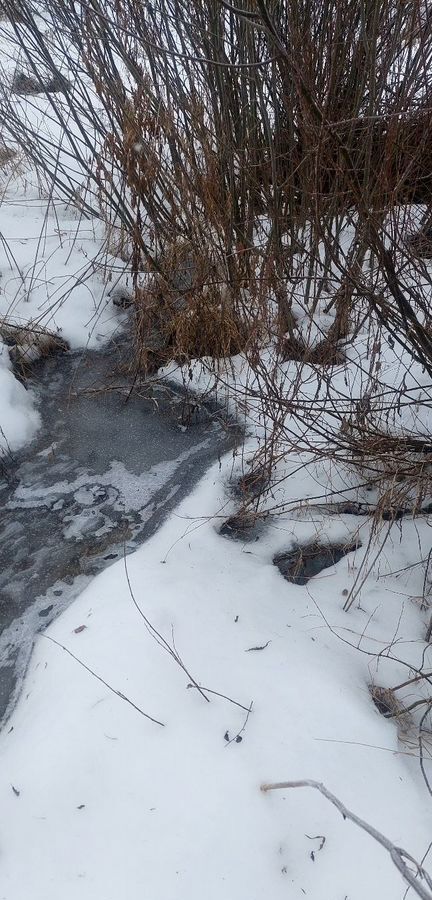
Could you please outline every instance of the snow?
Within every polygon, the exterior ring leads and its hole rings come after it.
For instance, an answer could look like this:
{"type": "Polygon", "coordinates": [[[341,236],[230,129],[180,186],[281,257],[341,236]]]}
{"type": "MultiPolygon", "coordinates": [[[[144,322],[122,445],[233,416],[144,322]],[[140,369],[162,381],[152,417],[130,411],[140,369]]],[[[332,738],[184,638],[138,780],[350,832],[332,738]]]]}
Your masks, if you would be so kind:
{"type": "MultiPolygon", "coordinates": [[[[2,898],[40,900],[164,898],[227,897],[254,900],[264,897],[347,897],[351,900],[403,897],[403,883],[383,851],[313,792],[260,793],[263,782],[309,778],[324,782],[345,804],[419,859],[427,851],[432,821],[418,769],[418,753],[408,740],[399,744],[395,725],[381,716],[371,700],[367,684],[387,678],[403,681],[406,671],[402,664],[366,655],[370,648],[383,650],[398,634],[411,636],[410,645],[399,642],[396,656],[419,661],[422,617],[410,593],[417,588],[416,577],[369,579],[360,605],[343,614],[343,592],[355,579],[360,558],[346,558],[302,588],[286,582],[272,563],[273,554],[288,541],[288,521],[276,531],[270,528],[253,545],[230,541],[217,533],[227,509],[226,481],[233,465],[229,457],[220,471],[216,465],[158,533],[127,561],[127,572],[137,604],[149,622],[181,658],[189,677],[148,630],[130,595],[123,560],[101,573],[37,643],[21,700],[0,740],[2,831],[2,898]],[[154,724],[113,692],[50,639],[64,646],[110,686],[164,725],[154,724]],[[242,708],[209,692],[209,704],[190,684],[191,679],[242,704],[242,708]]],[[[382,568],[401,567],[401,547],[394,537],[388,542],[382,568]]]]}
{"type": "MultiPolygon", "coordinates": [[[[406,735],[376,710],[368,685],[392,686],[408,679],[411,666],[430,665],[424,639],[428,616],[421,603],[430,538],[427,519],[388,524],[388,533],[375,535],[367,518],[326,514],[320,503],[344,499],[372,499],[359,488],[363,478],[340,461],[321,460],[295,450],[296,424],[286,420],[294,445],[275,470],[275,484],[266,502],[283,512],[265,522],[255,543],[234,542],[218,534],[221,523],[239,507],[228,484],[261,441],[267,424],[256,395],[259,384],[240,356],[227,368],[226,385],[246,388],[250,402],[245,426],[249,435],[244,455],[215,465],[159,532],[126,562],[117,562],[86,586],[82,594],[37,641],[20,700],[0,738],[1,872],[0,900],[112,900],[137,898],[196,900],[202,895],[250,900],[291,897],[394,900],[403,896],[404,884],[385,852],[314,792],[285,790],[264,796],[259,787],[266,782],[311,778],[322,782],[351,809],[421,860],[429,847],[432,818],[420,769],[415,723],[406,735]],[[276,553],[313,540],[357,542],[360,548],[301,587],[285,581],[272,561],[276,553]],[[130,597],[127,574],[140,609],[184,663],[189,676],[152,635],[130,597]],[[153,723],[109,688],[113,688],[164,726],[153,723]],[[344,613],[346,594],[354,589],[354,604],[344,613]],[[191,677],[204,687],[208,703],[191,684],[191,677]],[[370,562],[385,537],[384,548],[369,572],[370,562]]],[[[102,235],[95,224],[75,219],[63,205],[29,205],[24,198],[0,209],[15,263],[3,244],[1,309],[8,321],[43,323],[74,346],[101,347],[124,321],[111,307],[100,261],[102,235]]],[[[11,450],[27,442],[40,424],[35,398],[13,375],[5,346],[0,355],[0,422],[11,450]]],[[[360,334],[347,367],[333,378],[334,396],[361,395],[367,376],[356,365],[367,349],[360,334]]],[[[404,413],[398,427],[428,427],[427,393],[423,374],[411,366],[407,388],[418,393],[417,422],[404,413]]],[[[387,347],[381,378],[394,391],[404,376],[403,359],[387,347]]],[[[316,372],[306,367],[295,389],[305,400],[317,396],[316,372]]],[[[207,390],[215,385],[204,362],[193,366],[193,386],[207,390]]],[[[288,363],[281,375],[288,389],[298,370],[288,363]]],[[[173,365],[164,372],[181,383],[189,375],[173,365]]],[[[401,699],[410,703],[419,696],[409,688],[401,699]]],[[[92,486],[77,479],[77,491],[92,486]]]]}
{"type": "Polygon", "coordinates": [[[0,454],[15,449],[29,440],[38,427],[40,422],[39,415],[32,401],[32,396],[15,377],[12,372],[8,351],[4,344],[0,340],[0,454]]]}
{"type": "Polygon", "coordinates": [[[75,349],[85,346],[93,348],[112,335],[119,324],[108,296],[110,286],[102,276],[103,250],[101,224],[87,219],[78,219],[76,213],[67,209],[63,204],[41,199],[35,193],[25,196],[20,192],[16,198],[11,192],[4,198],[1,208],[1,231],[6,236],[2,243],[0,259],[1,283],[1,314],[17,324],[36,323],[62,336],[75,349]]]}
{"type": "MultiPolygon", "coordinates": [[[[60,201],[43,199],[27,184],[25,193],[21,177],[15,184],[7,189],[0,205],[0,323],[46,329],[66,341],[72,349],[95,349],[107,343],[123,325],[124,317],[111,302],[110,291],[117,281],[109,282],[104,276],[105,266],[117,264],[118,282],[125,265],[111,258],[104,244],[101,222],[80,218],[60,201]]],[[[0,424],[12,449],[18,449],[34,435],[39,423],[39,419],[34,396],[17,381],[9,364],[7,348],[1,345],[0,354],[0,424]]],[[[5,450],[6,440],[0,440],[0,452],[5,450]]]]}
{"type": "MultiPolygon", "coordinates": [[[[363,478],[340,460],[321,460],[294,449],[299,426],[287,419],[292,451],[275,469],[275,483],[265,503],[282,511],[264,524],[255,543],[234,542],[218,534],[221,523],[239,507],[228,484],[262,441],[267,422],[256,395],[261,385],[240,356],[227,367],[226,386],[246,389],[248,442],[242,456],[215,465],[154,537],[132,556],[101,573],[36,643],[20,701],[0,737],[1,873],[0,900],[124,900],[209,897],[260,900],[263,896],[394,900],[403,896],[404,884],[385,852],[313,791],[260,792],[264,782],[310,778],[325,783],[346,805],[420,860],[429,848],[432,818],[421,773],[415,723],[404,735],[377,711],[368,689],[371,684],[389,687],[409,679],[411,668],[432,663],[424,642],[428,614],[421,604],[430,541],[428,520],[403,520],[376,536],[367,518],[326,514],[322,503],[345,499],[373,499],[359,487],[363,478]],[[276,553],[313,540],[357,542],[360,548],[301,587],[285,582],[272,560],[276,553]],[[187,674],[148,629],[131,598],[127,575],[141,610],[188,669],[187,674]],[[110,687],[164,725],[154,724],[110,687]],[[342,609],[351,589],[355,600],[348,613],[342,609]],[[208,703],[191,684],[191,676],[203,689],[208,703]]],[[[101,347],[125,320],[110,304],[103,260],[108,258],[99,224],[78,218],[63,205],[20,193],[0,207],[2,242],[0,312],[8,322],[43,324],[76,347],[101,347]]],[[[30,439],[40,424],[35,397],[13,375],[6,346],[0,348],[0,416],[3,450],[15,449],[30,439]]],[[[338,401],[361,394],[369,376],[356,365],[367,353],[366,337],[360,333],[346,368],[335,372],[331,388],[338,401]]],[[[419,393],[416,414],[405,410],[395,427],[428,428],[426,377],[411,366],[405,389],[419,393]]],[[[288,390],[295,381],[298,400],[318,397],[316,372],[306,367],[299,382],[296,364],[287,364],[280,375],[288,390]]],[[[382,384],[394,392],[405,376],[405,360],[387,346],[381,374],[382,384]]],[[[216,385],[204,362],[194,365],[192,386],[210,391],[216,385]]],[[[171,365],[164,373],[182,383],[189,373],[171,365]]],[[[420,695],[410,687],[400,699],[409,704],[420,695]]],[[[87,491],[92,486],[77,479],[76,490],[87,491]]],[[[224,377],[221,369],[217,395],[222,398],[224,377]]],[[[135,491],[133,479],[124,490],[135,491]]]]}

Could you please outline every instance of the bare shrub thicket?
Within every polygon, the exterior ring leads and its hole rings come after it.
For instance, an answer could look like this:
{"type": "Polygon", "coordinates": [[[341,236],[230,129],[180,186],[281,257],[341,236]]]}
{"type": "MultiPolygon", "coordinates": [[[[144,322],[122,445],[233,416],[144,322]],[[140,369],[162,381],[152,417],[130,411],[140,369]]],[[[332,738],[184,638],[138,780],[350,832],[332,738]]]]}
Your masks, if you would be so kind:
{"type": "MultiPolygon", "coordinates": [[[[130,266],[134,285],[135,349],[130,366],[151,371],[171,358],[183,364],[198,356],[238,400],[254,408],[263,436],[250,475],[243,507],[252,522],[256,514],[272,505],[273,514],[291,508],[266,497],[266,487],[274,478],[294,477],[310,461],[324,461],[326,475],[313,500],[329,512],[376,512],[371,542],[384,520],[383,546],[393,522],[407,514],[430,512],[432,440],[427,419],[432,377],[432,13],[424,0],[2,0],[1,32],[19,54],[21,70],[42,84],[62,87],[21,98],[5,77],[0,95],[4,141],[18,145],[52,186],[78,206],[81,215],[99,216],[106,224],[108,249],[130,266]],[[355,504],[342,481],[332,490],[328,475],[333,461],[337,472],[346,471],[346,487],[359,489],[355,504]],[[242,352],[249,367],[236,381],[225,359],[242,352]],[[290,474],[290,453],[295,455],[294,476],[290,474]]],[[[414,685],[425,694],[416,700],[419,756],[428,791],[432,792],[424,761],[429,756],[432,678],[425,648],[417,669],[396,658],[408,670],[405,683],[392,688],[394,693],[414,685]]],[[[345,610],[355,602],[362,580],[372,567],[381,547],[366,557],[345,602],[345,610]]],[[[429,559],[425,560],[426,605],[429,559]]]]}
{"type": "Polygon", "coordinates": [[[197,356],[213,361],[242,351],[248,359],[267,432],[257,465],[268,469],[292,447],[347,461],[379,488],[383,509],[422,507],[430,489],[429,444],[416,409],[432,373],[431,276],[426,256],[432,253],[431,14],[425,2],[311,0],[241,0],[233,5],[227,0],[157,0],[151,4],[135,0],[73,2],[69,0],[48,0],[40,5],[21,0],[1,0],[9,19],[2,28],[18,49],[29,75],[49,83],[63,75],[61,91],[27,98],[25,116],[20,99],[5,85],[0,102],[7,136],[15,140],[58,189],[79,203],[82,214],[99,215],[106,221],[111,247],[130,262],[135,285],[136,363],[153,368],[170,358],[183,362],[197,356]],[[412,361],[425,371],[421,383],[410,383],[412,361]],[[35,131],[29,108],[39,116],[43,107],[45,128],[35,131]],[[389,352],[399,363],[389,374],[383,362],[389,352]],[[349,358],[351,375],[343,375],[349,358]]]}

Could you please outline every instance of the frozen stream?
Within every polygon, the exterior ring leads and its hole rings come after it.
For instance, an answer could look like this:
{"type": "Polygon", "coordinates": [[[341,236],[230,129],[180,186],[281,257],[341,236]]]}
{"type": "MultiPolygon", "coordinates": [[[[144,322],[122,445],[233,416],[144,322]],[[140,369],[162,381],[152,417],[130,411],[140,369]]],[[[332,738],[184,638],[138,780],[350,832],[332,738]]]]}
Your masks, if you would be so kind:
{"type": "Polygon", "coordinates": [[[13,706],[31,651],[36,632],[45,627],[77,594],[91,576],[137,546],[155,531],[165,516],[191,488],[212,461],[239,441],[239,429],[222,421],[222,412],[195,406],[191,398],[164,386],[141,385],[129,397],[130,379],[121,375],[121,344],[106,350],[51,358],[41,363],[32,387],[39,397],[42,426],[34,441],[7,463],[6,477],[0,479],[0,722],[13,706]]]}

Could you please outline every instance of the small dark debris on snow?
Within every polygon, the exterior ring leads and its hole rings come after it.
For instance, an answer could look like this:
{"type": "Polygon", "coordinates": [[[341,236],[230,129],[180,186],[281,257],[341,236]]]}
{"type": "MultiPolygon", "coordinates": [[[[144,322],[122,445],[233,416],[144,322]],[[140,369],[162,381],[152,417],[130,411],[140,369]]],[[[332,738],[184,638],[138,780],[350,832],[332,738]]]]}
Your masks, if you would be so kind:
{"type": "Polygon", "coordinates": [[[76,809],[81,810],[85,808],[85,804],[80,804],[80,805],[76,807],[78,808],[76,809]]]}
{"type": "Polygon", "coordinates": [[[231,743],[233,742],[237,743],[241,743],[243,739],[240,733],[235,736],[234,738],[230,739],[228,730],[224,733],[224,738],[227,743],[231,743]]]}
{"type": "Polygon", "coordinates": [[[266,647],[268,647],[272,640],[268,640],[264,645],[251,647],[246,649],[245,652],[259,651],[262,650],[266,649],[266,647]]]}
{"type": "Polygon", "coordinates": [[[81,625],[74,629],[74,633],[77,634],[78,634],[84,631],[87,627],[86,625],[81,625]]]}
{"type": "Polygon", "coordinates": [[[227,729],[225,736],[225,740],[227,740],[226,747],[234,742],[238,744],[243,741],[242,735],[246,728],[249,718],[251,712],[253,707],[253,700],[252,700],[248,709],[247,708],[247,713],[243,724],[241,728],[237,734],[231,739],[229,739],[229,733],[227,729]]]}
{"type": "Polygon", "coordinates": [[[322,835],[310,836],[306,834],[305,836],[310,840],[319,840],[320,842],[318,848],[315,850],[311,850],[310,857],[313,862],[315,861],[316,853],[322,850],[326,841],[326,837],[322,835]]]}
{"type": "Polygon", "coordinates": [[[15,796],[19,797],[20,795],[20,790],[19,790],[13,785],[11,785],[12,790],[15,796]]]}

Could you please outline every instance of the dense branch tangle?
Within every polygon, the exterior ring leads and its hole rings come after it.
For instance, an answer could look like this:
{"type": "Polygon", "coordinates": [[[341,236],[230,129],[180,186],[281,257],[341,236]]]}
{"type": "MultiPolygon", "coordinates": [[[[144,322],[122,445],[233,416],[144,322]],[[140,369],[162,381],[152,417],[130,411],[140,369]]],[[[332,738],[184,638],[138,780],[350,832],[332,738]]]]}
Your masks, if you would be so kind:
{"type": "MultiPolygon", "coordinates": [[[[432,373],[432,351],[429,271],[418,263],[404,240],[409,214],[400,203],[431,201],[431,106],[432,41],[429,10],[420,2],[312,0],[240,0],[232,4],[226,0],[159,0],[155,2],[90,0],[86,4],[57,0],[34,6],[24,0],[1,0],[11,22],[2,26],[14,39],[31,73],[54,73],[63,68],[69,80],[63,94],[46,96],[46,115],[64,129],[62,149],[42,131],[35,136],[18,103],[5,88],[0,104],[4,126],[63,193],[78,199],[84,213],[101,215],[115,232],[123,231],[135,277],[140,340],[155,319],[175,321],[169,335],[175,345],[184,306],[201,309],[201,320],[217,307],[215,332],[223,319],[230,322],[218,355],[243,348],[262,383],[272,388],[266,397],[279,430],[288,410],[329,443],[339,421],[341,443],[349,444],[346,423],[355,420],[357,399],[339,404],[332,393],[331,366],[341,363],[339,345],[348,342],[369,316],[372,346],[389,337],[432,373]],[[298,403],[298,383],[281,388],[280,366],[288,358],[326,372],[328,401],[333,403],[331,429],[320,415],[323,393],[312,403],[298,403]],[[292,307],[301,305],[311,324],[324,303],[335,317],[313,345],[298,327],[292,307]],[[273,343],[272,371],[263,372],[259,348],[268,337],[273,343]],[[178,279],[179,262],[192,258],[188,279],[178,279]],[[231,339],[240,318],[246,320],[245,339],[231,339]],[[143,290],[141,276],[144,269],[158,276],[143,290]]],[[[385,392],[375,369],[363,377],[368,400],[385,392]]],[[[358,429],[352,443],[358,451],[358,429]]]]}

